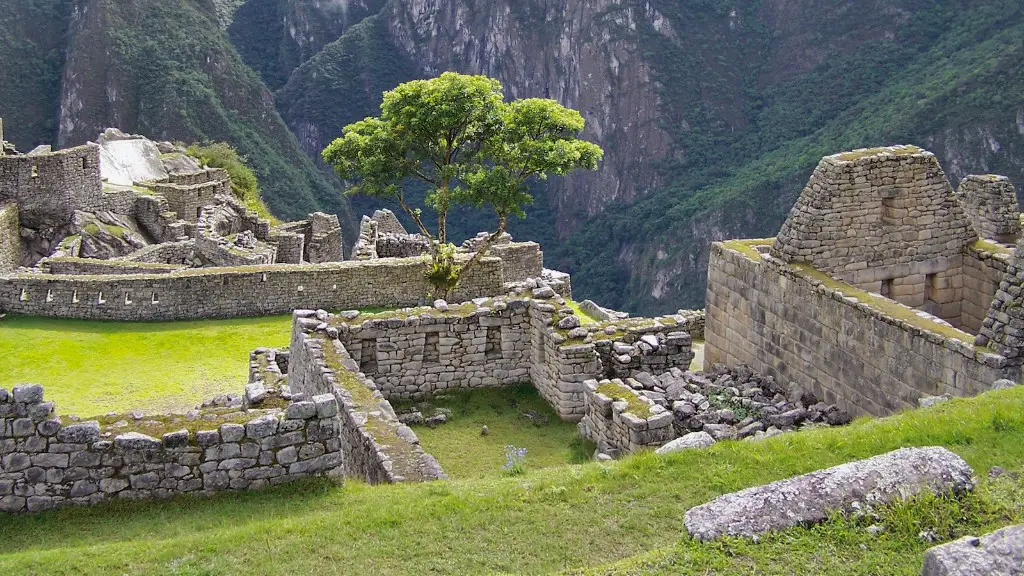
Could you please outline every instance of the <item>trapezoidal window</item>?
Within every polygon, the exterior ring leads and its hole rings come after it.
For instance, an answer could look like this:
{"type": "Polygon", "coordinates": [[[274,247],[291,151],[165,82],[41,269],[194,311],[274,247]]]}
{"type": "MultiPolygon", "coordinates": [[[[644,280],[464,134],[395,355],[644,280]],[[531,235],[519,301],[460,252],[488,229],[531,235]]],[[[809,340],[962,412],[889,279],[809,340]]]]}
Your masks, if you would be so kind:
{"type": "Polygon", "coordinates": [[[882,280],[880,290],[880,295],[886,298],[892,298],[892,291],[893,279],[885,279],[887,280],[882,280]]]}
{"type": "Polygon", "coordinates": [[[439,333],[435,332],[431,332],[426,334],[423,353],[423,363],[426,365],[436,365],[440,362],[439,343],[439,333]]]}
{"type": "Polygon", "coordinates": [[[906,211],[898,206],[897,197],[897,191],[892,189],[882,191],[882,196],[881,200],[882,208],[882,224],[894,226],[902,224],[903,216],[906,211]]]}

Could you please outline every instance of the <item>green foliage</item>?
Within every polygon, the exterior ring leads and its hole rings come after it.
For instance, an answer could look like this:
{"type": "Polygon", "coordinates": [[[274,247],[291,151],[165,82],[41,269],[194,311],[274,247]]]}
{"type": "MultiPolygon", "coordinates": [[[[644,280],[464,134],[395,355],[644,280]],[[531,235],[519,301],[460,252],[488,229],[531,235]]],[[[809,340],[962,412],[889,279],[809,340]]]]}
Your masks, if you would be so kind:
{"type": "Polygon", "coordinates": [[[430,263],[426,275],[427,280],[435,289],[437,295],[442,297],[450,293],[457,286],[462,268],[456,261],[456,246],[450,243],[439,245],[430,263]]]}
{"type": "Polygon", "coordinates": [[[4,138],[13,143],[22,151],[30,150],[37,145],[54,143],[57,139],[58,108],[61,90],[61,76],[66,46],[66,36],[71,10],[71,0],[19,0],[0,3],[0,118],[4,118],[4,138]]]}
{"type": "Polygon", "coordinates": [[[195,144],[188,147],[188,154],[197,159],[204,165],[213,168],[221,168],[227,171],[231,179],[233,194],[249,208],[255,211],[262,217],[272,221],[276,221],[262,199],[258,181],[254,172],[248,165],[246,158],[238,154],[237,150],[229,144],[221,142],[217,143],[195,144]]]}
{"type": "Polygon", "coordinates": [[[468,270],[486,253],[490,243],[506,230],[509,216],[526,216],[522,208],[533,201],[527,181],[546,178],[548,173],[563,175],[577,168],[595,169],[603,153],[598,146],[576,138],[585,126],[581,115],[550,100],[530,99],[505,103],[500,82],[493,79],[447,72],[435,79],[409,81],[384,94],[380,117],[367,118],[346,127],[343,135],[325,148],[322,157],[346,180],[356,180],[347,192],[395,200],[424,236],[435,238],[422,219],[422,208],[413,208],[406,200],[406,183],[411,180],[428,187],[423,203],[437,214],[437,248],[428,278],[443,294],[456,287],[462,271],[468,270]],[[448,243],[447,219],[450,208],[457,205],[490,206],[498,217],[498,227],[461,271],[450,261],[443,261],[440,249],[448,243]]]}

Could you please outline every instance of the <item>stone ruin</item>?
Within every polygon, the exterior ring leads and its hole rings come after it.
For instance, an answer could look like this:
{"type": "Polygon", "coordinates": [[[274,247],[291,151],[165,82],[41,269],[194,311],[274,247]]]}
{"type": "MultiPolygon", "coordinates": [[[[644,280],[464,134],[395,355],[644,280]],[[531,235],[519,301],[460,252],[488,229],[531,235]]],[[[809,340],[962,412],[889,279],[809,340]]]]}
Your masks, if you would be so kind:
{"type": "MultiPolygon", "coordinates": [[[[180,147],[107,129],[95,143],[55,152],[44,146],[24,155],[10,149],[0,159],[0,313],[108,320],[175,320],[283,314],[305,307],[336,309],[426,304],[430,287],[423,275],[430,246],[424,237],[407,234],[391,211],[379,211],[366,220],[352,260],[345,262],[341,224],[336,216],[316,212],[301,222],[275,223],[261,217],[234,198],[227,171],[202,167],[180,147]]],[[[453,297],[463,299],[503,293],[508,285],[543,277],[554,279],[565,275],[543,269],[543,256],[538,245],[507,240],[484,257],[453,297]]],[[[458,258],[469,259],[473,253],[462,249],[458,258]]]]}
{"type": "Polygon", "coordinates": [[[707,297],[706,362],[733,365],[744,364],[791,387],[802,389],[853,413],[882,415],[917,406],[919,398],[946,394],[961,396],[984,392],[1000,379],[1020,380],[1021,355],[1016,331],[1024,328],[1024,323],[1014,319],[1021,280],[1013,243],[1019,235],[1020,217],[1013,188],[1007,179],[994,176],[967,176],[955,193],[933,154],[913,146],[897,146],[836,154],[821,160],[776,239],[719,242],[712,249],[707,297]]]}

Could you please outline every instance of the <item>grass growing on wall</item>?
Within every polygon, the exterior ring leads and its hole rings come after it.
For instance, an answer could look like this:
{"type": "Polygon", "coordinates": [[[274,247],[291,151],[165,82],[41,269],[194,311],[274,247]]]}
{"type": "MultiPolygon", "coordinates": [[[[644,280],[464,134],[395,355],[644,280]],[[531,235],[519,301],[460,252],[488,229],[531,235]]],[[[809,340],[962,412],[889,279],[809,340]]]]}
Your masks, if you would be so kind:
{"type": "Polygon", "coordinates": [[[318,482],[290,485],[266,491],[149,503],[122,503],[89,509],[70,509],[33,517],[0,518],[0,574],[145,574],[149,575],[306,574],[541,574],[593,568],[598,574],[747,575],[751,574],[920,575],[922,553],[932,545],[917,536],[922,531],[934,531],[940,542],[1023,522],[1024,480],[991,482],[983,479],[992,465],[1019,471],[1024,463],[1024,387],[879,420],[859,420],[848,428],[816,430],[754,442],[724,442],[710,448],[662,457],[647,453],[616,463],[556,467],[516,476],[375,487],[352,482],[341,488],[318,482]],[[797,528],[755,543],[735,540],[701,546],[686,537],[682,523],[685,510],[725,493],[908,446],[944,445],[964,457],[984,481],[979,491],[958,501],[924,500],[883,512],[881,520],[835,520],[816,528],[797,528]],[[887,531],[872,537],[865,529],[869,523],[882,523],[887,531]],[[627,563],[605,569],[600,566],[619,561],[627,563]]]}
{"type": "Polygon", "coordinates": [[[68,320],[17,316],[0,319],[0,357],[4,360],[0,374],[0,388],[10,388],[21,383],[37,383],[45,386],[45,399],[55,401],[60,415],[76,414],[84,417],[138,409],[147,412],[186,411],[198,403],[223,393],[241,393],[247,380],[249,351],[262,346],[287,346],[290,336],[291,316],[245,319],[161,323],[136,323],[68,320]]]}
{"type": "Polygon", "coordinates": [[[417,404],[425,416],[431,416],[436,408],[447,408],[453,412],[449,422],[434,428],[419,425],[414,428],[425,450],[436,457],[449,477],[458,479],[500,476],[505,463],[504,446],[511,445],[527,449],[526,468],[532,470],[566,464],[587,462],[593,454],[594,446],[580,437],[575,424],[561,420],[550,406],[530,384],[502,389],[488,389],[444,393],[444,397],[417,404]],[[482,426],[488,426],[488,435],[481,435],[482,426]]]}

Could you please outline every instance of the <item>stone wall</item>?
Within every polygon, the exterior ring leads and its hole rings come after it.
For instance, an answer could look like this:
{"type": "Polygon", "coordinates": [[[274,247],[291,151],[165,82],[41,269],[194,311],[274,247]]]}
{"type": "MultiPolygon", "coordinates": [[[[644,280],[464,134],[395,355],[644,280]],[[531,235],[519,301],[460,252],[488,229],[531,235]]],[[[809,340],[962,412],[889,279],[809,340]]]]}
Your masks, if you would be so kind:
{"type": "Polygon", "coordinates": [[[919,397],[947,394],[958,396],[974,395],[989,390],[994,381],[1006,377],[1019,381],[1020,370],[1009,366],[1006,358],[973,343],[974,337],[920,312],[837,281],[805,265],[788,265],[743,242],[715,243],[711,254],[707,299],[705,366],[720,363],[732,366],[743,364],[788,386],[806,390],[853,413],[879,415],[917,406],[919,397]]]}
{"type": "Polygon", "coordinates": [[[1006,357],[1012,365],[1019,368],[1024,362],[1024,243],[1019,243],[1007,265],[1006,272],[1001,280],[976,341],[977,345],[987,345],[1006,357]]]}
{"type": "Polygon", "coordinates": [[[494,307],[467,305],[471,310],[464,314],[456,312],[441,313],[429,308],[403,317],[385,313],[377,319],[347,321],[336,316],[331,324],[338,330],[338,338],[358,364],[362,372],[373,380],[388,400],[423,397],[450,388],[500,387],[529,381],[528,342],[528,301],[514,300],[494,307]]]}
{"type": "Polygon", "coordinates": [[[0,205],[0,274],[9,273],[19,268],[21,257],[21,246],[18,205],[12,203],[0,205]]]}
{"type": "Polygon", "coordinates": [[[311,263],[335,262],[344,260],[343,245],[344,245],[341,226],[337,215],[330,215],[320,212],[309,215],[309,234],[306,240],[306,260],[311,263]]]}
{"type": "MultiPolygon", "coordinates": [[[[29,315],[103,320],[144,321],[245,317],[286,314],[296,309],[310,307],[338,310],[373,307],[413,306],[427,303],[432,289],[424,277],[426,258],[329,263],[314,265],[284,265],[197,269],[159,275],[74,276],[24,273],[0,276],[0,311],[29,315]]],[[[504,293],[504,286],[501,260],[486,257],[469,275],[454,296],[456,301],[504,293]]]]}
{"type": "Polygon", "coordinates": [[[50,153],[10,156],[0,156],[0,205],[15,201],[19,207],[21,225],[30,228],[53,228],[70,223],[75,210],[88,210],[100,205],[102,196],[102,188],[99,170],[100,147],[91,143],[86,145],[50,153]]]}
{"type": "Polygon", "coordinates": [[[191,185],[181,185],[168,182],[145,183],[145,186],[165,198],[171,211],[175,212],[179,219],[192,223],[196,223],[200,216],[203,207],[214,204],[216,196],[222,194],[231,195],[230,181],[212,181],[191,185]]]}
{"type": "Polygon", "coordinates": [[[1018,207],[1016,192],[1008,177],[995,175],[969,175],[962,180],[957,191],[957,196],[972,224],[982,238],[1002,243],[1016,244],[1021,234],[1020,211],[1018,207]]]}
{"type": "Polygon", "coordinates": [[[955,319],[959,316],[958,299],[951,288],[936,288],[959,274],[964,249],[978,238],[933,154],[912,146],[902,146],[849,152],[823,158],[784,224],[770,251],[773,256],[788,263],[806,263],[827,274],[866,290],[899,300],[910,306],[924,306],[930,300],[941,317],[955,319]]]}
{"type": "Polygon", "coordinates": [[[578,420],[584,416],[584,381],[611,375],[631,376],[640,372],[660,373],[674,367],[687,369],[693,357],[689,335],[674,328],[675,319],[634,319],[618,324],[613,322],[581,326],[579,319],[560,297],[548,292],[544,298],[503,297],[438,308],[417,308],[372,315],[350,311],[325,321],[353,359],[359,371],[370,377],[387,400],[421,398],[444,390],[507,386],[530,381],[563,420],[578,420]]]}
{"type": "Polygon", "coordinates": [[[118,431],[116,436],[95,421],[65,424],[55,416],[53,402],[44,402],[42,386],[21,386],[11,392],[0,390],[0,511],[12,513],[33,512],[70,505],[89,505],[112,499],[142,499],[165,498],[180,494],[209,494],[226,490],[250,490],[312,476],[334,475],[343,464],[338,404],[333,396],[327,395],[289,404],[285,411],[253,412],[244,421],[188,420],[194,431],[179,423],[162,434],[118,431]]]}
{"type": "Polygon", "coordinates": [[[675,438],[673,414],[632,389],[619,379],[602,381],[592,380],[585,382],[585,415],[579,425],[580,435],[597,444],[602,453],[621,455],[660,447],[675,438]]]}
{"type": "Polygon", "coordinates": [[[358,365],[349,355],[343,344],[335,338],[338,330],[327,326],[328,315],[324,312],[295,311],[288,370],[288,384],[292,392],[305,395],[332,394],[340,405],[340,438],[345,458],[345,474],[372,484],[442,479],[446,477],[437,460],[423,450],[414,432],[399,422],[392,407],[369,378],[359,372],[358,365]]]}
{"type": "Polygon", "coordinates": [[[981,246],[976,246],[967,251],[963,259],[964,264],[962,277],[963,297],[961,304],[961,315],[959,327],[974,334],[979,333],[1001,282],[1008,270],[1012,252],[1007,249],[986,249],[981,246]]]}
{"type": "Polygon", "coordinates": [[[519,282],[527,279],[540,277],[543,269],[543,256],[539,244],[532,242],[512,242],[493,246],[489,251],[490,255],[501,258],[504,264],[504,270],[506,282],[519,282]]]}
{"type": "Polygon", "coordinates": [[[61,257],[41,260],[38,267],[51,274],[64,275],[147,274],[169,273],[186,269],[188,266],[116,260],[102,260],[68,257],[61,257]]]}
{"type": "Polygon", "coordinates": [[[135,218],[140,227],[144,231],[156,242],[175,242],[191,235],[194,227],[189,223],[178,218],[177,214],[171,210],[167,201],[164,197],[151,193],[146,193],[146,189],[142,188],[108,186],[103,190],[102,203],[99,207],[90,209],[99,209],[129,216],[135,218]]]}
{"type": "Polygon", "coordinates": [[[159,264],[181,264],[192,263],[195,257],[195,240],[185,240],[185,241],[162,243],[145,247],[119,259],[125,262],[141,262],[159,264]]]}

